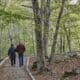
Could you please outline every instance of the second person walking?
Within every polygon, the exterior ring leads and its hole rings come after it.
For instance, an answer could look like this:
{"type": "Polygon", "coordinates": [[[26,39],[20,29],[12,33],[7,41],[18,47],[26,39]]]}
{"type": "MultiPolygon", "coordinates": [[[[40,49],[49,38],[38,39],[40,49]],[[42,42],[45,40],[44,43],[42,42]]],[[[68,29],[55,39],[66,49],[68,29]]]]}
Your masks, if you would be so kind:
{"type": "Polygon", "coordinates": [[[18,52],[19,61],[19,65],[20,67],[24,65],[24,57],[25,47],[20,41],[19,43],[16,47],[16,51],[18,52]]]}

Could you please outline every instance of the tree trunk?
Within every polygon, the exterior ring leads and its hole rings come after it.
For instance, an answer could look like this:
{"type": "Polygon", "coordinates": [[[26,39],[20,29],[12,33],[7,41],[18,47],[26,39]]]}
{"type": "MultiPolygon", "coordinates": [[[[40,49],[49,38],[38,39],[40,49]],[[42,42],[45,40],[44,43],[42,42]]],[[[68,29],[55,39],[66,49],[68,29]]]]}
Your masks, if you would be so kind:
{"type": "Polygon", "coordinates": [[[12,37],[8,28],[8,35],[10,40],[10,44],[12,44],[12,37]]]}
{"type": "Polygon", "coordinates": [[[63,49],[62,45],[63,47],[63,38],[61,33],[60,36],[60,53],[64,52],[62,51],[63,49]]]}
{"type": "Polygon", "coordinates": [[[67,40],[69,51],[70,53],[71,51],[71,43],[70,36],[71,38],[70,27],[68,31],[67,32],[65,25],[64,27],[64,30],[66,34],[67,40]]]}
{"type": "Polygon", "coordinates": [[[57,40],[59,28],[60,26],[60,22],[64,8],[65,2],[67,0],[62,0],[62,5],[57,19],[56,28],[55,33],[53,37],[54,41],[53,39],[53,44],[51,50],[51,54],[49,60],[50,63],[54,62],[53,61],[55,51],[57,40]]]}
{"type": "Polygon", "coordinates": [[[37,52],[38,66],[38,70],[40,71],[42,67],[43,69],[44,65],[44,58],[42,46],[42,20],[39,7],[38,0],[32,0],[33,10],[35,22],[35,28],[36,38],[37,48],[37,52]]]}
{"type": "Polygon", "coordinates": [[[63,54],[65,51],[65,35],[63,35],[63,54]]]}
{"type": "Polygon", "coordinates": [[[71,31],[69,27],[68,37],[67,37],[69,49],[69,52],[71,52],[71,31]]]}
{"type": "Polygon", "coordinates": [[[41,0],[41,12],[43,23],[43,52],[46,58],[48,56],[47,53],[48,39],[49,26],[49,22],[50,12],[50,0],[41,0]]]}
{"type": "Polygon", "coordinates": [[[46,58],[48,55],[47,51],[48,47],[48,36],[49,28],[49,24],[50,12],[50,1],[52,0],[46,0],[48,1],[44,3],[46,3],[44,7],[44,31],[43,36],[44,48],[44,52],[46,58]]]}
{"type": "Polygon", "coordinates": [[[34,56],[36,56],[36,50],[35,41],[36,43],[35,38],[35,32],[33,27],[32,33],[32,37],[33,45],[33,51],[34,49],[33,53],[34,51],[34,56]]]}
{"type": "Polygon", "coordinates": [[[2,55],[1,56],[2,50],[1,46],[2,36],[2,30],[0,33],[0,60],[3,58],[1,57],[2,55]]]}

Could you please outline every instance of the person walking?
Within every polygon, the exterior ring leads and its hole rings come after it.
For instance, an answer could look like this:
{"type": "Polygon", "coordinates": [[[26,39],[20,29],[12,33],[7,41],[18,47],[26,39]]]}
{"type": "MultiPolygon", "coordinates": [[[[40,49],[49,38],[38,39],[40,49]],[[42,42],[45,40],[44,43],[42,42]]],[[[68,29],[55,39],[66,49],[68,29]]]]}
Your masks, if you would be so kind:
{"type": "Polygon", "coordinates": [[[13,44],[11,44],[10,48],[8,50],[8,54],[11,64],[11,66],[14,66],[16,63],[16,59],[15,48],[13,44]]]}
{"type": "Polygon", "coordinates": [[[18,51],[19,61],[19,65],[20,67],[24,65],[24,58],[25,46],[21,43],[19,41],[19,43],[16,48],[17,53],[18,51]]]}

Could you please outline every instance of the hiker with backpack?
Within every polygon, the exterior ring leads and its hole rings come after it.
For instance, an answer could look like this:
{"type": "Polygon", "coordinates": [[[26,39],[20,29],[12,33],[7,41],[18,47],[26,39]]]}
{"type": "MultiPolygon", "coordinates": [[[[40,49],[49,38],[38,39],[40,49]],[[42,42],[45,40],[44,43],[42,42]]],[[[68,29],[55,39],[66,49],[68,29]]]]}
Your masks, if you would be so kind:
{"type": "Polygon", "coordinates": [[[11,66],[14,66],[16,63],[16,59],[15,48],[13,44],[11,44],[11,46],[8,50],[8,55],[10,59],[11,63],[11,66]]]}
{"type": "Polygon", "coordinates": [[[16,50],[18,53],[19,61],[19,65],[20,67],[24,65],[24,58],[25,46],[21,43],[19,41],[19,43],[16,48],[16,50]]]}

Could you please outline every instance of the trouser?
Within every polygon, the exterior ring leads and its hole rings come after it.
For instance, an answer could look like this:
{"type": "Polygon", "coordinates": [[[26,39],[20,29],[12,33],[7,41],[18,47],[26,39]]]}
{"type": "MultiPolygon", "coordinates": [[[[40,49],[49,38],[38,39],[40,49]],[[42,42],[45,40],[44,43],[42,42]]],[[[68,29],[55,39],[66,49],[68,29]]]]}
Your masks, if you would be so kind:
{"type": "Polygon", "coordinates": [[[19,54],[19,65],[20,67],[23,66],[24,62],[24,59],[23,54],[19,54]]]}
{"type": "Polygon", "coordinates": [[[12,66],[16,64],[16,57],[10,57],[11,65],[12,66]]]}

